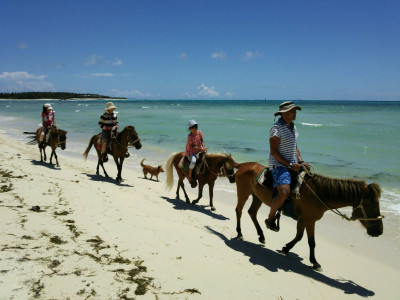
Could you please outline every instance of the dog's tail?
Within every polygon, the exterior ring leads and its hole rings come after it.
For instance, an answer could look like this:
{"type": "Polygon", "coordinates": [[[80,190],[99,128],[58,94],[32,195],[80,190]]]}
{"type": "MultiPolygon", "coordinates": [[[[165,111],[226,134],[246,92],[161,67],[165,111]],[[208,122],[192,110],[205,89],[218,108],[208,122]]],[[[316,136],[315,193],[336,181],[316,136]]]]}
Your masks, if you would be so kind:
{"type": "Polygon", "coordinates": [[[166,172],[167,176],[166,185],[166,189],[169,190],[173,187],[174,180],[173,173],[173,161],[178,152],[173,152],[166,163],[166,172]]]}
{"type": "Polygon", "coordinates": [[[143,158],[140,163],[141,167],[145,167],[145,165],[143,163],[145,159],[146,158],[143,158]]]}

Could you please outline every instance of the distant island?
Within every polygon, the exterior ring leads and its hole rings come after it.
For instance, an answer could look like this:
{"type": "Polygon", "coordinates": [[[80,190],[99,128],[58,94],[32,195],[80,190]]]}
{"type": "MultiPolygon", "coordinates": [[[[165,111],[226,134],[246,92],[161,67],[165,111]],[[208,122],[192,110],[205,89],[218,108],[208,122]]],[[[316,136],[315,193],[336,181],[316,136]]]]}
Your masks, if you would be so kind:
{"type": "Polygon", "coordinates": [[[61,100],[76,99],[128,99],[121,97],[111,97],[97,94],[85,93],[80,93],[58,92],[23,92],[21,93],[0,93],[0,99],[57,99],[61,100]]]}

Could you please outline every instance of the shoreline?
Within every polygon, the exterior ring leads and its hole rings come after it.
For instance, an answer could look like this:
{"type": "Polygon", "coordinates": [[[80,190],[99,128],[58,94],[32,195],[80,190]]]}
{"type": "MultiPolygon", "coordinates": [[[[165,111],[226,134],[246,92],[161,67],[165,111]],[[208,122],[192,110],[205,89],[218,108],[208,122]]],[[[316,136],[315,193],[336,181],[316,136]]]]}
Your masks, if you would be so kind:
{"type": "MultiPolygon", "coordinates": [[[[0,134],[0,148],[2,189],[0,204],[1,240],[0,269],[1,295],[8,299],[15,299],[39,297],[45,299],[64,298],[85,299],[89,297],[104,299],[130,298],[147,299],[336,299],[350,299],[372,297],[379,299],[393,299],[400,293],[397,279],[400,275],[399,240],[394,238],[398,232],[387,226],[384,219],[384,235],[377,238],[369,238],[359,223],[344,222],[335,216],[328,214],[316,224],[316,256],[324,271],[320,273],[312,270],[309,261],[309,250],[305,235],[286,257],[277,251],[295,236],[295,221],[286,217],[281,219],[281,232],[274,233],[263,228],[267,241],[265,246],[258,243],[254,227],[247,213],[250,201],[246,204],[242,218],[243,241],[236,240],[235,194],[217,190],[214,197],[217,210],[213,212],[209,210],[207,188],[199,205],[191,205],[175,198],[175,187],[170,191],[164,191],[165,173],[161,173],[160,182],[145,180],[141,172],[128,168],[123,170],[124,183],[118,184],[95,174],[96,161],[73,158],[58,150],[60,169],[39,161],[37,146],[30,146],[14,140],[11,144],[2,130],[0,134]],[[39,212],[30,209],[37,205],[41,207],[39,212]]],[[[108,163],[107,170],[112,177],[116,174],[116,166],[108,163]]],[[[267,211],[265,205],[259,212],[258,219],[261,224],[267,211]]],[[[197,190],[188,188],[189,198],[194,199],[197,190]]]]}

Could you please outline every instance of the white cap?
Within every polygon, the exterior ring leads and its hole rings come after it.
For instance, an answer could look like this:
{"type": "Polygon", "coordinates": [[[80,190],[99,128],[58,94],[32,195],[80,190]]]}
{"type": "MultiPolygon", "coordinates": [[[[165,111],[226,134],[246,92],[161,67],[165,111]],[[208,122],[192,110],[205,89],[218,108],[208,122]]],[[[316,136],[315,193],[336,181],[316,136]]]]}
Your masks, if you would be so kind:
{"type": "Polygon", "coordinates": [[[189,129],[196,125],[198,125],[198,123],[194,120],[190,120],[188,123],[188,127],[189,129]]]}

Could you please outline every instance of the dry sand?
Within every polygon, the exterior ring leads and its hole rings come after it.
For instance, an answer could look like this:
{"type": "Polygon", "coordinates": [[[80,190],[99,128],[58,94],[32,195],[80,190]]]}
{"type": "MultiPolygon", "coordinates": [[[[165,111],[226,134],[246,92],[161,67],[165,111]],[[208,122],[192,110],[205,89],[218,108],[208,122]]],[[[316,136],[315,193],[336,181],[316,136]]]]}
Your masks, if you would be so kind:
{"type": "MultiPolygon", "coordinates": [[[[323,268],[323,272],[314,272],[309,261],[306,237],[294,247],[287,257],[277,251],[294,237],[296,225],[294,220],[283,217],[279,234],[265,230],[267,242],[265,246],[258,243],[256,232],[245,208],[242,220],[243,241],[236,240],[235,194],[216,192],[215,199],[216,212],[209,211],[207,190],[198,207],[175,199],[175,190],[164,190],[165,173],[160,174],[160,182],[144,179],[142,173],[124,169],[122,174],[125,180],[121,185],[95,174],[96,163],[92,155],[88,161],[73,158],[58,150],[60,168],[41,162],[37,147],[10,140],[5,134],[0,134],[0,226],[1,230],[0,275],[0,299],[275,299],[397,299],[400,294],[400,266],[398,232],[394,229],[398,223],[394,218],[384,219],[385,233],[379,238],[369,238],[359,223],[349,223],[329,214],[317,223],[316,256],[323,268]],[[39,211],[30,210],[34,206],[41,206],[39,211]]],[[[111,177],[116,175],[116,165],[111,161],[105,165],[111,177]]],[[[258,216],[261,223],[265,217],[267,210],[263,208],[258,216]]],[[[192,200],[197,191],[189,188],[192,200]]],[[[143,148],[138,158],[146,157],[143,148]]]]}

